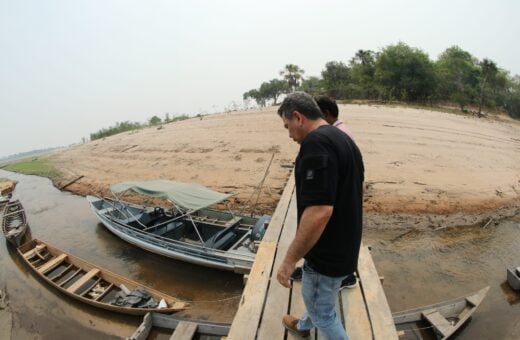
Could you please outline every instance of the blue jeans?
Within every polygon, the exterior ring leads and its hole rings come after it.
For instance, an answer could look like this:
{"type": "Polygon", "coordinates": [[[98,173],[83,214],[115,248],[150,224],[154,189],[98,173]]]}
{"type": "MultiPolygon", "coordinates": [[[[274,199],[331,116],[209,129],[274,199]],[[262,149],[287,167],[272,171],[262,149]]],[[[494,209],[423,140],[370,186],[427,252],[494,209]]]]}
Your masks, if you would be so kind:
{"type": "Polygon", "coordinates": [[[331,277],[320,274],[314,270],[305,262],[303,267],[302,288],[302,294],[306,310],[304,314],[299,320],[297,326],[298,330],[309,330],[316,326],[319,331],[326,339],[333,340],[349,340],[346,332],[336,312],[336,301],[338,298],[339,289],[342,281],[346,276],[340,277],[331,277]]]}

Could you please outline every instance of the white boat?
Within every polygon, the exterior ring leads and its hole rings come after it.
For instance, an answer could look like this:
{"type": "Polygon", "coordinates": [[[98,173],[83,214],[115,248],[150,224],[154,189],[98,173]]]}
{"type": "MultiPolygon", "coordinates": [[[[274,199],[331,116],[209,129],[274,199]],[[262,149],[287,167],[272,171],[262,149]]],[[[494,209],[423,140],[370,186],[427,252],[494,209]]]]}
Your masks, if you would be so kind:
{"type": "Polygon", "coordinates": [[[93,211],[107,229],[129,243],[154,253],[176,259],[200,265],[242,273],[248,273],[254,261],[256,248],[264,233],[271,216],[253,217],[209,209],[208,207],[223,201],[232,195],[219,193],[197,184],[161,180],[153,181],[120,183],[110,186],[115,199],[86,196],[93,211]],[[160,207],[148,207],[131,204],[123,201],[117,196],[129,191],[150,197],[163,198],[173,204],[170,210],[160,207]]]}

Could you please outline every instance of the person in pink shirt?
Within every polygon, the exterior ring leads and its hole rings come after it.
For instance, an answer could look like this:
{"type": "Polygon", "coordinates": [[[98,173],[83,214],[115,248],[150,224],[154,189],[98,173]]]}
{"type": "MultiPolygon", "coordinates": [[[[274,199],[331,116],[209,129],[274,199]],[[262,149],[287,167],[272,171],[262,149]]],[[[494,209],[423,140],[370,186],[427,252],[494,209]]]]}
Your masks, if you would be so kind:
{"type": "Polygon", "coordinates": [[[345,123],[338,119],[339,110],[336,101],[324,95],[320,95],[315,97],[314,98],[321,110],[325,117],[324,118],[328,123],[336,127],[342,131],[346,134],[354,141],[354,138],[352,133],[345,123]]]}

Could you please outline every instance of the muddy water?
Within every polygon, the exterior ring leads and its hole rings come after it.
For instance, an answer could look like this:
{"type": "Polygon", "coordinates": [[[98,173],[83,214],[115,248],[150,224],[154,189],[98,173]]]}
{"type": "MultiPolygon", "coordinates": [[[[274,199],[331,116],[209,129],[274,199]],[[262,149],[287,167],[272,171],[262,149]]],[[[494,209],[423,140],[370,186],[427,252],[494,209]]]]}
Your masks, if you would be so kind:
{"type": "MultiPolygon", "coordinates": [[[[466,328],[459,333],[457,339],[520,339],[520,294],[510,290],[505,282],[505,267],[520,265],[520,214],[502,220],[497,224],[491,223],[485,228],[480,225],[443,228],[439,230],[397,230],[390,225],[368,226],[365,231],[365,243],[373,246],[372,254],[379,273],[385,277],[384,288],[392,310],[397,311],[458,297],[478,290],[487,285],[491,287],[487,297],[466,328]]],[[[86,200],[82,197],[60,192],[46,179],[0,171],[0,176],[19,180],[14,196],[24,203],[33,235],[71,253],[118,273],[185,300],[196,301],[186,315],[218,321],[228,322],[232,320],[243,287],[241,276],[179,262],[142,251],[122,241],[104,228],[91,213],[86,200]]],[[[75,301],[48,287],[33,275],[11,247],[0,241],[0,286],[8,291],[13,312],[12,339],[40,338],[47,339],[109,339],[130,335],[141,320],[139,317],[123,316],[93,308],[75,301]]]]}
{"type": "MultiPolygon", "coordinates": [[[[13,179],[19,181],[13,197],[21,200],[24,206],[33,237],[43,240],[57,247],[112,271],[179,298],[190,302],[192,307],[179,315],[229,323],[234,316],[243,287],[241,276],[234,274],[193,265],[177,261],[143,251],[121,240],[103,227],[90,210],[85,198],[56,190],[48,179],[11,173],[0,169],[0,177],[13,179]]],[[[1,240],[0,245],[0,287],[7,290],[13,315],[12,339],[36,338],[51,339],[108,339],[129,336],[141,321],[141,317],[125,316],[100,310],[75,301],[49,287],[32,273],[11,246],[1,240]]]]}
{"type": "Polygon", "coordinates": [[[457,339],[520,339],[520,293],[511,290],[506,281],[506,267],[520,266],[520,214],[497,223],[491,223],[485,228],[481,225],[453,227],[435,231],[421,230],[392,232],[391,227],[367,230],[365,234],[365,243],[373,245],[372,253],[379,274],[384,276],[384,288],[392,311],[398,311],[438,302],[466,295],[471,292],[477,291],[486,286],[491,286],[488,295],[474,315],[473,320],[458,334],[457,339]]]}

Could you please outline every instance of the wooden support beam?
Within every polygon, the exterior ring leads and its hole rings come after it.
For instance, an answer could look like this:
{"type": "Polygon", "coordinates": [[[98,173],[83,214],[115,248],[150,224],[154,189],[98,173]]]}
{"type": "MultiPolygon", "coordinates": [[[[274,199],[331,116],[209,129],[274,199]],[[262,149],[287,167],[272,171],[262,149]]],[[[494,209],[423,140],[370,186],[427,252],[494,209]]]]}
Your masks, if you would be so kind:
{"type": "Polygon", "coordinates": [[[38,272],[42,274],[44,274],[46,273],[57,266],[67,258],[67,255],[65,254],[60,254],[60,255],[48,261],[38,268],[38,272]]]}
{"type": "Polygon", "coordinates": [[[182,321],[181,320],[170,338],[170,340],[191,340],[193,337],[197,329],[197,324],[192,322],[182,321]]]}

